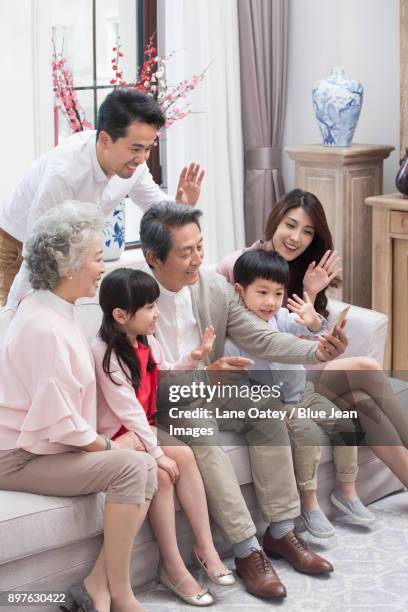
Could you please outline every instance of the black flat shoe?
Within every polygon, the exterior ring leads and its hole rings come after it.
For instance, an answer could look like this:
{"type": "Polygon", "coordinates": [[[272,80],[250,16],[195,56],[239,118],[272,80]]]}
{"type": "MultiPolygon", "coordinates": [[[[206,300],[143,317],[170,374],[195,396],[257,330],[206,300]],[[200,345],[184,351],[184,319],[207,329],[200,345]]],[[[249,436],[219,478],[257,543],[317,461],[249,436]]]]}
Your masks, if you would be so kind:
{"type": "Polygon", "coordinates": [[[67,596],[66,601],[65,603],[60,605],[58,608],[64,612],[78,612],[78,604],[69,596],[67,596]]]}
{"type": "Polygon", "coordinates": [[[59,608],[64,612],[77,612],[80,610],[83,612],[98,612],[91,597],[86,589],[84,582],[75,585],[69,589],[66,603],[59,608]]]}

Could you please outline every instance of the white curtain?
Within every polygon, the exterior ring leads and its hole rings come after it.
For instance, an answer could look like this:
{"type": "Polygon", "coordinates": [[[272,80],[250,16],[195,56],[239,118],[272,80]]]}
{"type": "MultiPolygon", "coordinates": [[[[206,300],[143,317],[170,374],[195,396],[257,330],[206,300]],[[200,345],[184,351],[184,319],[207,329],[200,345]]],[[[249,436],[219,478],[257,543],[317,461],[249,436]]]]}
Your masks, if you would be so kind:
{"type": "Polygon", "coordinates": [[[165,141],[162,147],[167,168],[167,186],[169,194],[175,193],[179,173],[183,165],[196,160],[205,168],[206,174],[199,204],[204,213],[202,224],[206,250],[206,263],[214,263],[227,253],[244,245],[243,194],[243,150],[241,124],[238,22],[236,0],[163,0],[158,3],[159,13],[158,31],[161,42],[160,55],[176,52],[167,65],[168,83],[174,83],[200,73],[207,65],[211,64],[206,76],[191,96],[193,114],[173,125],[164,136],[165,141]]]}

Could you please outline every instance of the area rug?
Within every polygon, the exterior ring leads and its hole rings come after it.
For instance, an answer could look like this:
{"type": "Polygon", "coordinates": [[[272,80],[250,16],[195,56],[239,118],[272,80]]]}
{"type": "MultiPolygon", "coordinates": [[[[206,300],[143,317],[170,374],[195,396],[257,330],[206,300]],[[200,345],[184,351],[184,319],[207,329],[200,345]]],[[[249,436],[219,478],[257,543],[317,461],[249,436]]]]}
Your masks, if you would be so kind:
{"type": "MultiPolygon", "coordinates": [[[[296,572],[283,560],[273,561],[275,568],[288,591],[288,597],[281,603],[268,602],[255,598],[246,592],[240,581],[228,588],[219,587],[209,582],[201,570],[193,571],[194,575],[210,588],[217,600],[216,604],[207,609],[217,612],[233,612],[239,610],[243,612],[275,610],[279,609],[283,612],[408,612],[408,491],[387,497],[368,506],[376,515],[376,523],[369,529],[352,525],[345,519],[335,519],[336,535],[325,541],[306,537],[316,551],[329,559],[335,567],[334,573],[327,577],[310,577],[296,572]]],[[[193,607],[183,603],[163,587],[159,586],[153,590],[137,595],[148,612],[172,612],[191,611],[193,607]]],[[[233,568],[233,559],[226,559],[227,565],[233,568]]]]}

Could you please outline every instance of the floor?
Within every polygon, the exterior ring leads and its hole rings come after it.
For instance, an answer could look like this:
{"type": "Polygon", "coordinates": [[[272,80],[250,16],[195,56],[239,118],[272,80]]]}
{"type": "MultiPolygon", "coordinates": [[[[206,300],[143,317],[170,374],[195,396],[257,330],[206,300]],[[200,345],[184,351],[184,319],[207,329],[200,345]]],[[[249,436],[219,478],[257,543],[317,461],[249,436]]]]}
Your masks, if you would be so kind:
{"type": "MultiPolygon", "coordinates": [[[[382,499],[369,506],[378,519],[371,529],[350,525],[346,519],[336,521],[336,536],[325,541],[309,538],[315,550],[330,560],[335,567],[335,572],[329,577],[311,577],[297,573],[283,560],[274,561],[274,566],[289,592],[287,598],[282,603],[273,603],[257,599],[246,592],[240,581],[230,587],[219,587],[208,582],[201,570],[193,571],[195,575],[210,588],[217,601],[215,605],[207,609],[218,612],[283,610],[287,612],[309,611],[317,612],[408,612],[408,491],[382,499]]],[[[192,606],[184,604],[162,586],[138,595],[147,612],[179,612],[193,610],[192,606]]],[[[234,562],[230,558],[227,563],[231,568],[234,562]]]]}

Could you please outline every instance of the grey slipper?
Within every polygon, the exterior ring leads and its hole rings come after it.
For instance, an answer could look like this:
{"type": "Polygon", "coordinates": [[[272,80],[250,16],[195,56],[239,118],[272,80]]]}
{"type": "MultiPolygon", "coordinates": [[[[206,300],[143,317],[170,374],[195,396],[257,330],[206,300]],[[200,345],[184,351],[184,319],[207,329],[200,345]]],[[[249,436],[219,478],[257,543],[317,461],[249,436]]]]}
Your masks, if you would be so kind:
{"type": "Polygon", "coordinates": [[[331,537],[335,534],[335,530],[333,526],[321,509],[317,508],[309,512],[302,511],[301,516],[303,520],[305,526],[308,531],[314,536],[318,538],[326,538],[331,537]]]}
{"type": "Polygon", "coordinates": [[[354,523],[366,526],[368,526],[374,523],[376,519],[375,515],[364,506],[359,498],[351,501],[343,497],[340,491],[337,488],[330,496],[331,503],[347,515],[351,517],[354,523]]]}

